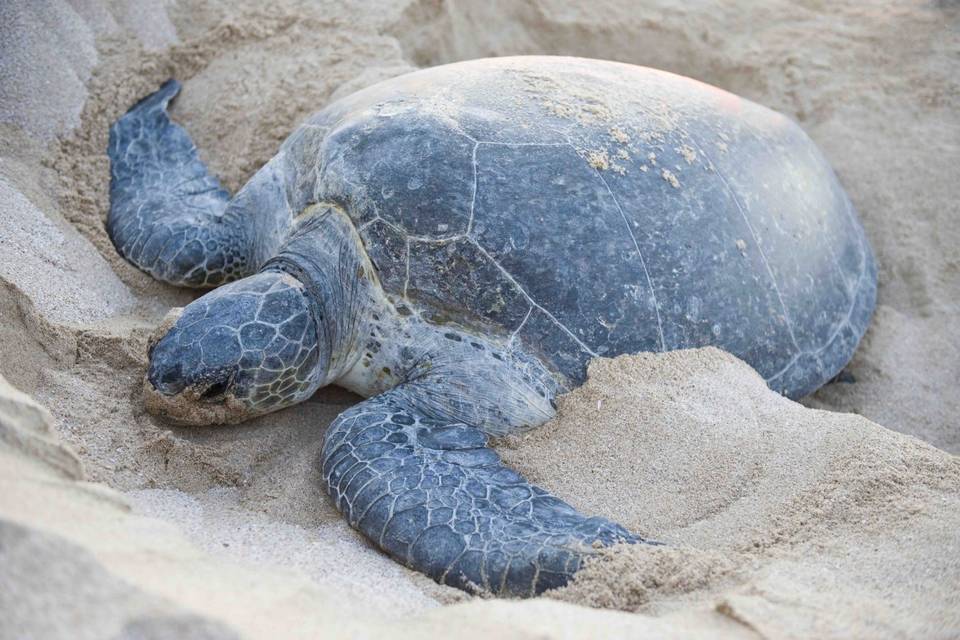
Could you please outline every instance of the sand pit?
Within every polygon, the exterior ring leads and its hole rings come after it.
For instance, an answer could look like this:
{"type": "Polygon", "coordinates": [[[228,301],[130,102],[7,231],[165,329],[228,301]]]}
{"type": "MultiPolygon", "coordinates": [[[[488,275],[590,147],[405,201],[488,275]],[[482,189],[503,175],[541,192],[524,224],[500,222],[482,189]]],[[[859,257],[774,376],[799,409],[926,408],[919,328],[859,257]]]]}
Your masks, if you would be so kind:
{"type": "Polygon", "coordinates": [[[958,416],[960,240],[955,158],[960,156],[960,13],[952,3],[728,4],[608,1],[591,4],[546,0],[477,3],[392,0],[381,2],[205,2],[50,2],[4,2],[0,13],[0,374],[35,401],[0,384],[0,635],[18,637],[370,637],[428,637],[451,627],[465,637],[956,637],[960,632],[958,416]],[[109,122],[171,75],[185,84],[174,110],[227,188],[236,189],[272,154],[296,123],[335,97],[418,66],[480,56],[522,53],[584,55],[650,65],[698,78],[780,110],[796,119],[826,153],[854,201],[877,253],[881,274],[877,315],[845,378],[804,400],[805,408],[768,393],[748,367],[713,350],[595,362],[590,385],[565,399],[557,419],[529,436],[500,444],[501,454],[528,475],[585,511],[603,514],[669,544],[668,548],[614,550],[552,596],[520,603],[469,599],[392,563],[348,529],[320,491],[314,461],[327,423],[358,398],[328,389],[303,405],[232,428],[179,428],[145,413],[140,392],[148,336],[170,307],[188,303],[193,294],[158,284],[118,258],[103,229],[110,167],[104,152],[109,122]]]}

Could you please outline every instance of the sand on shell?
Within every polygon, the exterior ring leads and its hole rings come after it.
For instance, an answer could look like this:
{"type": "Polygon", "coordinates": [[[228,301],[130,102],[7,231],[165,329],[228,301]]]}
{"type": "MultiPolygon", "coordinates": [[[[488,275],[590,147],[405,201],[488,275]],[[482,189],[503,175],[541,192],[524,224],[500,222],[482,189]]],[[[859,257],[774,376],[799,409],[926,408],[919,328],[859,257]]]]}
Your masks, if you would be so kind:
{"type": "Polygon", "coordinates": [[[271,637],[291,635],[426,637],[453,628],[466,637],[949,637],[960,636],[956,458],[893,431],[917,436],[947,451],[960,451],[956,381],[960,379],[960,344],[955,325],[960,303],[960,227],[954,158],[960,157],[960,12],[951,2],[687,3],[673,1],[576,3],[564,0],[277,2],[179,0],[173,3],[12,0],[0,8],[0,373],[47,408],[0,384],[0,636],[13,629],[28,637],[271,637]],[[501,454],[524,472],[586,511],[615,517],[636,530],[670,543],[669,548],[615,549],[552,597],[523,602],[469,600],[387,560],[346,527],[320,490],[315,461],[326,424],[358,398],[331,388],[303,405],[238,426],[185,429],[146,414],[140,392],[148,337],[170,307],[186,304],[195,294],[156,283],[117,257],[102,227],[108,204],[107,128],[128,106],[173,75],[185,84],[172,110],[226,186],[235,190],[268,159],[297,122],[336,97],[419,66],[473,57],[521,53],[583,55],[644,64],[696,77],[778,109],[798,120],[831,160],[859,211],[881,264],[878,313],[845,378],[804,401],[807,406],[859,413],[894,432],[857,417],[809,410],[765,392],[747,367],[713,351],[596,362],[590,385],[564,400],[559,418],[525,439],[500,443],[501,454]],[[630,611],[593,610],[572,603],[630,611]]]}

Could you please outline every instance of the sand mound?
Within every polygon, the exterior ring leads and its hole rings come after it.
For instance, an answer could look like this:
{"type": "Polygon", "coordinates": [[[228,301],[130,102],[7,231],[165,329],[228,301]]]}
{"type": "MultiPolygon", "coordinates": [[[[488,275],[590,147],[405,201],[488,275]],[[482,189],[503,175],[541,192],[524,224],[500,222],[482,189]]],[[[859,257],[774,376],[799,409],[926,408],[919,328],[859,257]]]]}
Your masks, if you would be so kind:
{"type": "Polygon", "coordinates": [[[856,629],[855,636],[894,634],[928,638],[949,621],[955,630],[960,623],[956,585],[960,584],[960,561],[948,550],[960,548],[960,460],[915,439],[903,437],[858,416],[811,410],[774,394],[748,365],[716,349],[594,360],[587,385],[562,398],[557,418],[539,431],[501,447],[503,458],[585,512],[606,514],[670,547],[616,549],[581,573],[575,583],[553,597],[595,605],[661,613],[699,601],[712,603],[733,617],[763,632],[792,628],[799,636],[832,637],[856,629]]]}

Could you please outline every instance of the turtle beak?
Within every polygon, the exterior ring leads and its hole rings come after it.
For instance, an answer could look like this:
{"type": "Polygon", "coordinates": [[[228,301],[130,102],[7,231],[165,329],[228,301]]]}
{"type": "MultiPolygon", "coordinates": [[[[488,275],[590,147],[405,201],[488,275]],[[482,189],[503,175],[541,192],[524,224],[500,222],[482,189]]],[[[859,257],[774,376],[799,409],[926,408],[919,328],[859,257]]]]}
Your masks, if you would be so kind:
{"type": "Polygon", "coordinates": [[[236,372],[231,369],[224,369],[200,382],[187,383],[180,377],[181,369],[179,364],[173,364],[166,368],[148,372],[144,382],[144,404],[149,412],[179,424],[200,426],[205,425],[238,423],[253,417],[249,408],[230,391],[236,372]]]}
{"type": "Polygon", "coordinates": [[[233,382],[236,375],[236,367],[222,369],[197,381],[191,381],[183,375],[183,367],[179,361],[159,361],[155,360],[151,364],[146,377],[145,384],[151,386],[153,391],[163,396],[187,395],[193,400],[200,402],[216,402],[224,397],[233,382]]]}

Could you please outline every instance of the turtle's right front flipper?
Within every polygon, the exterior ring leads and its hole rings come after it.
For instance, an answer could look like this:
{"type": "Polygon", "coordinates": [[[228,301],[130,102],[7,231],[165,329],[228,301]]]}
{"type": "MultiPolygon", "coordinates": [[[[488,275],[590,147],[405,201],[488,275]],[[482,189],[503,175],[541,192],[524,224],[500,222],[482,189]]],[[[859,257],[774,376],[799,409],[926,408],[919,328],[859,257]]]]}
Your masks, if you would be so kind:
{"type": "Polygon", "coordinates": [[[256,271],[250,263],[250,243],[242,225],[224,215],[230,197],[200,159],[196,148],[185,130],[170,120],[165,108],[179,90],[179,83],[170,79],[159,90],[133,107],[110,128],[108,154],[111,161],[110,211],[107,222],[107,230],[116,248],[124,258],[156,278],[177,285],[198,287],[215,286],[256,271]]]}
{"type": "Polygon", "coordinates": [[[618,525],[600,517],[585,517],[566,503],[531,484],[501,463],[498,455],[486,445],[486,436],[478,429],[461,424],[446,424],[419,413],[403,385],[345,411],[328,429],[322,453],[322,471],[330,495],[351,525],[395,559],[448,585],[466,589],[473,587],[500,595],[530,596],[565,584],[597,546],[642,541],[618,525]]]}

